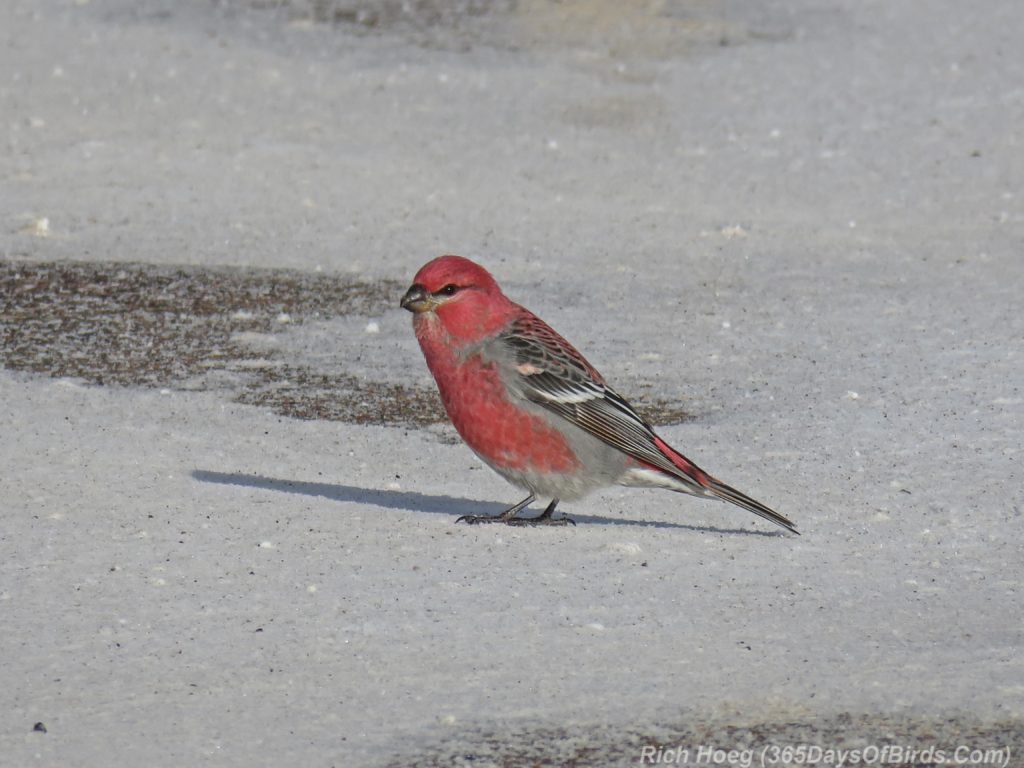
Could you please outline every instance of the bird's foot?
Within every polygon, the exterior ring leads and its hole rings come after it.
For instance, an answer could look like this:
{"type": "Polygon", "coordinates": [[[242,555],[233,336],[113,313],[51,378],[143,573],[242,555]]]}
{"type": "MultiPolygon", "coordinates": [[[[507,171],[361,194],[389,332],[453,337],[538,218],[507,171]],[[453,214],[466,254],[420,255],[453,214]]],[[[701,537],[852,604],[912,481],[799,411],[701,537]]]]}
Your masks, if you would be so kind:
{"type": "Polygon", "coordinates": [[[470,525],[485,523],[502,523],[515,526],[529,526],[546,525],[557,526],[576,525],[575,521],[567,517],[553,518],[553,512],[558,502],[555,498],[539,516],[531,518],[522,518],[517,516],[533,499],[533,494],[527,499],[502,513],[494,516],[482,515],[464,515],[457,518],[456,523],[463,522],[470,525]]]}
{"type": "Polygon", "coordinates": [[[464,522],[469,525],[485,523],[508,523],[511,519],[504,518],[504,515],[496,515],[492,516],[486,515],[464,515],[457,518],[455,522],[456,524],[464,522]]]}
{"type": "Polygon", "coordinates": [[[502,515],[491,516],[487,515],[463,515],[456,519],[456,523],[464,522],[469,525],[488,523],[501,523],[514,526],[533,526],[544,525],[555,526],[576,525],[575,521],[567,517],[556,518],[541,516],[531,518],[509,517],[502,515]]]}
{"type": "Polygon", "coordinates": [[[573,519],[566,517],[555,518],[543,515],[533,518],[514,518],[504,522],[510,525],[521,526],[564,526],[569,525],[576,526],[576,522],[573,519]]]}

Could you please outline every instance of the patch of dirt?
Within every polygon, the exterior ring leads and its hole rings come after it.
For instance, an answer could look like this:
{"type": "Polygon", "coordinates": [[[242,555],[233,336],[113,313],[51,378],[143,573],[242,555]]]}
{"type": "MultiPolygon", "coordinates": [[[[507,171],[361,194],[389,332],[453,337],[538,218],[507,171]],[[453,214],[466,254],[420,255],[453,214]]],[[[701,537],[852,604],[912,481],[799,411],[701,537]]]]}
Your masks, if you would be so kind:
{"type": "Polygon", "coordinates": [[[319,373],[303,366],[282,366],[263,371],[260,381],[237,396],[238,402],[268,407],[281,414],[300,419],[342,421],[350,423],[424,427],[446,422],[447,418],[436,392],[399,384],[368,382],[346,374],[319,373]]]}
{"type": "Polygon", "coordinates": [[[465,19],[510,11],[515,5],[514,0],[248,0],[250,5],[257,8],[272,9],[286,8],[293,18],[308,19],[317,23],[331,23],[348,25],[369,30],[396,28],[424,29],[434,27],[456,27],[465,19]]]}
{"type": "Polygon", "coordinates": [[[726,11],[719,4],[694,0],[470,0],[215,0],[216,4],[228,9],[251,8],[280,14],[292,24],[328,24],[358,35],[396,33],[424,46],[459,49],[481,44],[506,49],[588,49],[618,56],[658,58],[689,53],[696,46],[724,46],[738,44],[758,35],[744,22],[726,17],[726,11]]]}
{"type": "Polygon", "coordinates": [[[315,316],[326,318],[342,314],[372,314],[393,303],[401,288],[394,282],[369,283],[289,271],[246,272],[189,267],[163,267],[138,264],[5,262],[0,270],[0,336],[5,367],[61,377],[77,377],[96,384],[167,386],[204,371],[218,360],[253,358],[255,353],[231,342],[234,333],[269,333],[277,326],[315,316]]]}

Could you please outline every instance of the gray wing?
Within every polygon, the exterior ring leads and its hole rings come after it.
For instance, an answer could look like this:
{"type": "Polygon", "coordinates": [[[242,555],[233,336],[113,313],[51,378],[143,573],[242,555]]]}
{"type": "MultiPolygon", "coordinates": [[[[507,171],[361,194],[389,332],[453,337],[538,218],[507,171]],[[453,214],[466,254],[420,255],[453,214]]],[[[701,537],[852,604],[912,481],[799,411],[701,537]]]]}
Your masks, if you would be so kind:
{"type": "Polygon", "coordinates": [[[600,375],[578,352],[547,326],[538,327],[539,319],[531,317],[517,323],[508,331],[499,335],[496,340],[503,348],[505,359],[513,361],[509,375],[515,378],[515,387],[526,399],[547,409],[611,446],[638,460],[692,483],[693,479],[686,475],[659,450],[655,442],[656,437],[651,427],[626,400],[605,383],[600,375]]]}

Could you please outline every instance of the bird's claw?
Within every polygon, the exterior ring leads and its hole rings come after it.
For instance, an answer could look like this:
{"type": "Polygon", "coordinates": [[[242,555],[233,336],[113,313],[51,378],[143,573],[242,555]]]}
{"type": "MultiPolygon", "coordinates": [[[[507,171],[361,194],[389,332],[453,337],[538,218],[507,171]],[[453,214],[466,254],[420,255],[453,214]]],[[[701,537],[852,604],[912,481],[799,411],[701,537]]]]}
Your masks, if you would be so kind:
{"type": "Polygon", "coordinates": [[[464,515],[457,518],[455,522],[456,524],[464,522],[468,525],[473,525],[481,523],[494,522],[502,522],[501,517],[499,516],[473,515],[464,515]]]}

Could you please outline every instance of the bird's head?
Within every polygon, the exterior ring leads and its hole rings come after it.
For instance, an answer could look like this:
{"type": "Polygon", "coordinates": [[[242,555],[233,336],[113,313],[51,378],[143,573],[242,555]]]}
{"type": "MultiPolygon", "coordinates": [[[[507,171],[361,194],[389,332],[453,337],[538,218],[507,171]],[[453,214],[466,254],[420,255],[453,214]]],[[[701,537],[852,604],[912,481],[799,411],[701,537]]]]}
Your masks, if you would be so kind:
{"type": "Polygon", "coordinates": [[[494,279],[487,270],[470,260],[460,256],[446,255],[431,260],[417,272],[413,283],[401,300],[401,307],[414,313],[417,323],[436,319],[450,335],[466,338],[485,335],[494,331],[504,323],[513,304],[504,295],[494,279]]]}

